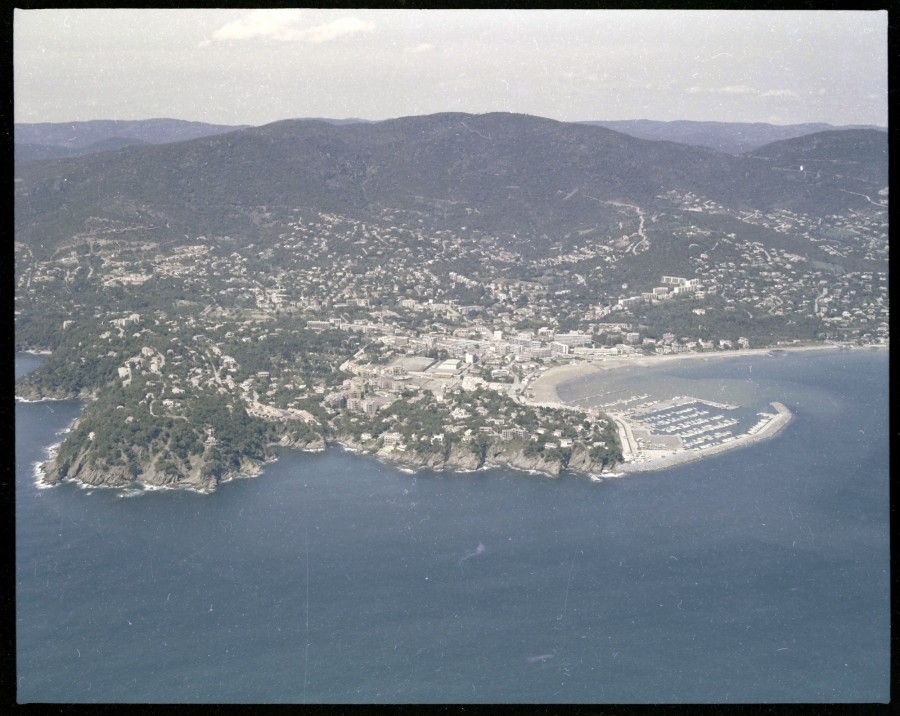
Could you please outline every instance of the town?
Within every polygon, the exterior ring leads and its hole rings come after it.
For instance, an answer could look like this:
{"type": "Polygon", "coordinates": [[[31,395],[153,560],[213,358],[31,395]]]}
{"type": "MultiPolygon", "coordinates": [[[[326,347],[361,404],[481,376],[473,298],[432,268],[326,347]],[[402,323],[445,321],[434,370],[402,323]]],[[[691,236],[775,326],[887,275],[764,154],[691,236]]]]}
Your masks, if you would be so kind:
{"type": "MultiPolygon", "coordinates": [[[[105,384],[117,384],[116,411],[125,411],[130,433],[92,428],[89,410],[68,442],[106,456],[105,469],[120,464],[122,480],[157,470],[169,482],[194,474],[208,481],[245,465],[209,423],[174,451],[173,422],[196,423],[191,407],[199,393],[211,392],[270,428],[265,440],[317,450],[330,440],[407,465],[467,469],[501,463],[552,474],[566,468],[598,473],[622,459],[615,423],[599,409],[533,401],[528,388],[549,366],[568,362],[827,342],[861,345],[889,342],[887,202],[864,215],[814,218],[787,212],[734,212],[692,195],[669,192],[650,209],[616,203],[621,220],[611,233],[539,238],[422,228],[415,217],[387,210],[378,224],[331,213],[299,209],[262,212],[260,238],[250,243],[228,236],[186,238],[174,246],[152,241],[152,228],[103,221],[46,257],[16,243],[16,348],[54,351],[53,359],[75,364],[53,388],[64,395],[97,397],[105,384]],[[135,443],[141,424],[150,432],[135,443]],[[169,432],[151,428],[165,420],[169,432]]],[[[32,399],[49,393],[38,370],[16,392],[32,399]]]]}

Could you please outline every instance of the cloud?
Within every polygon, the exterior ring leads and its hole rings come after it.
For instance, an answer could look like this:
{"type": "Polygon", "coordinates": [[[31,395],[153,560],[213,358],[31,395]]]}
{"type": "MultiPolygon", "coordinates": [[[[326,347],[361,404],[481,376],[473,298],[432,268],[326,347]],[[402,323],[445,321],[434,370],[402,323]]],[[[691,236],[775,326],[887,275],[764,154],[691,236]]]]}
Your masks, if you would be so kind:
{"type": "Polygon", "coordinates": [[[249,13],[240,19],[227,23],[212,34],[212,41],[244,40],[258,38],[265,38],[283,41],[293,39],[293,35],[297,32],[301,17],[301,11],[294,9],[283,9],[279,10],[257,10],[249,13]]]}
{"type": "Polygon", "coordinates": [[[688,88],[687,92],[691,94],[721,94],[744,95],[751,95],[762,98],[771,97],[799,98],[799,96],[795,91],[787,89],[783,89],[761,90],[747,85],[740,84],[715,87],[709,87],[693,86],[688,88]]]}
{"type": "Polygon", "coordinates": [[[214,41],[237,41],[261,39],[283,42],[299,42],[324,43],[343,37],[375,31],[375,24],[351,16],[343,17],[327,23],[304,28],[301,23],[302,19],[302,11],[295,9],[281,9],[279,10],[255,10],[237,20],[227,23],[213,33],[211,38],[200,43],[200,47],[208,46],[214,41]]]}
{"type": "Polygon", "coordinates": [[[419,44],[405,48],[405,51],[409,53],[420,53],[427,52],[434,49],[434,45],[430,43],[419,43],[419,44]]]}

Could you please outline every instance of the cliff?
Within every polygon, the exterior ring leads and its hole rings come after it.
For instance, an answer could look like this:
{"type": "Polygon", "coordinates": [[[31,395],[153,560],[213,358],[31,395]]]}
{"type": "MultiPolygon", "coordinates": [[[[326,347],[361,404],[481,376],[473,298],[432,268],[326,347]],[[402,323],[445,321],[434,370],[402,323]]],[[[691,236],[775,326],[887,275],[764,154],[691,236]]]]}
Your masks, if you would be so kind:
{"type": "MultiPolygon", "coordinates": [[[[197,456],[190,461],[190,468],[186,474],[179,476],[157,470],[152,459],[141,460],[139,472],[135,475],[129,469],[128,465],[93,465],[90,456],[90,446],[85,446],[66,465],[60,464],[58,457],[54,457],[42,464],[43,482],[51,485],[70,480],[91,486],[124,487],[137,483],[159,487],[176,487],[207,492],[215,489],[217,482],[214,476],[202,474],[203,461],[197,456]]],[[[258,472],[259,468],[248,461],[247,468],[258,472]]],[[[228,479],[237,475],[230,475],[221,479],[228,479]]]]}
{"type": "Polygon", "coordinates": [[[178,472],[161,469],[157,459],[159,455],[143,450],[137,451],[135,463],[106,464],[95,459],[91,442],[86,442],[72,455],[63,461],[58,454],[51,454],[50,459],[41,464],[42,482],[51,486],[67,480],[98,487],[126,487],[137,484],[154,487],[179,488],[211,493],[221,483],[240,477],[254,476],[260,474],[263,461],[246,457],[241,458],[237,465],[226,469],[216,476],[207,469],[209,464],[204,455],[191,455],[183,464],[184,469],[178,472]]]}
{"type": "Polygon", "coordinates": [[[532,472],[542,473],[554,477],[558,477],[563,468],[561,462],[557,460],[547,460],[541,454],[527,456],[522,448],[511,449],[507,448],[495,449],[493,445],[485,458],[485,465],[491,467],[507,467],[532,472]]]}
{"type": "MultiPolygon", "coordinates": [[[[512,443],[490,446],[483,460],[468,447],[454,444],[447,455],[435,453],[422,455],[407,451],[401,452],[381,449],[375,455],[380,459],[396,465],[413,469],[428,469],[436,471],[472,471],[483,468],[504,467],[541,474],[552,477],[558,477],[564,470],[591,475],[599,475],[604,468],[603,464],[592,460],[587,450],[582,448],[576,448],[567,464],[563,464],[560,460],[546,457],[542,454],[526,455],[524,448],[519,444],[512,443]]],[[[360,444],[346,443],[348,447],[360,452],[373,452],[360,444]]]]}
{"type": "Polygon", "coordinates": [[[584,448],[580,447],[574,450],[572,455],[568,462],[567,469],[576,472],[596,476],[600,475],[602,471],[613,466],[596,461],[591,458],[588,450],[584,448]]]}

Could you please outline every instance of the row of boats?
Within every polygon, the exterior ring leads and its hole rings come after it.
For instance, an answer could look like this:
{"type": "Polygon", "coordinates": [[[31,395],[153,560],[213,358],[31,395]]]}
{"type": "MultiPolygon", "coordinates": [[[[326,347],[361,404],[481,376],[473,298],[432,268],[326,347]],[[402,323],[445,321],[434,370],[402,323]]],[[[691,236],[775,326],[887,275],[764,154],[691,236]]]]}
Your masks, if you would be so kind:
{"type": "MultiPolygon", "coordinates": [[[[652,434],[679,438],[683,448],[703,450],[737,439],[730,429],[740,421],[721,414],[711,414],[710,410],[686,403],[687,401],[712,407],[709,402],[679,396],[672,399],[668,406],[644,412],[632,412],[631,418],[645,425],[652,434]]],[[[718,404],[714,407],[729,409],[737,406],[718,404]]]]}

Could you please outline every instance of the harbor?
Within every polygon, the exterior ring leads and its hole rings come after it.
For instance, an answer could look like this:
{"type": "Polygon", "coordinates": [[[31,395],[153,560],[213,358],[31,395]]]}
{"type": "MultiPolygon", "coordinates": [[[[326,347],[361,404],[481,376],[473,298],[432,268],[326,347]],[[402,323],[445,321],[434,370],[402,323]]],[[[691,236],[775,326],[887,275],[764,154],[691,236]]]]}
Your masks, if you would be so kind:
{"type": "MultiPolygon", "coordinates": [[[[563,383],[584,379],[587,375],[612,375],[616,368],[634,367],[638,361],[606,361],[589,367],[563,366],[540,377],[533,393],[557,404],[597,409],[608,415],[616,424],[624,461],[616,469],[621,473],[657,470],[746,446],[776,436],[792,419],[791,411],[779,401],[764,404],[746,393],[717,395],[715,400],[709,397],[710,390],[688,388],[678,395],[640,381],[624,388],[621,381],[608,381],[608,390],[599,390],[596,381],[583,394],[564,401],[557,390],[563,383]]],[[[647,360],[639,362],[647,367],[667,362],[647,360]]]]}

